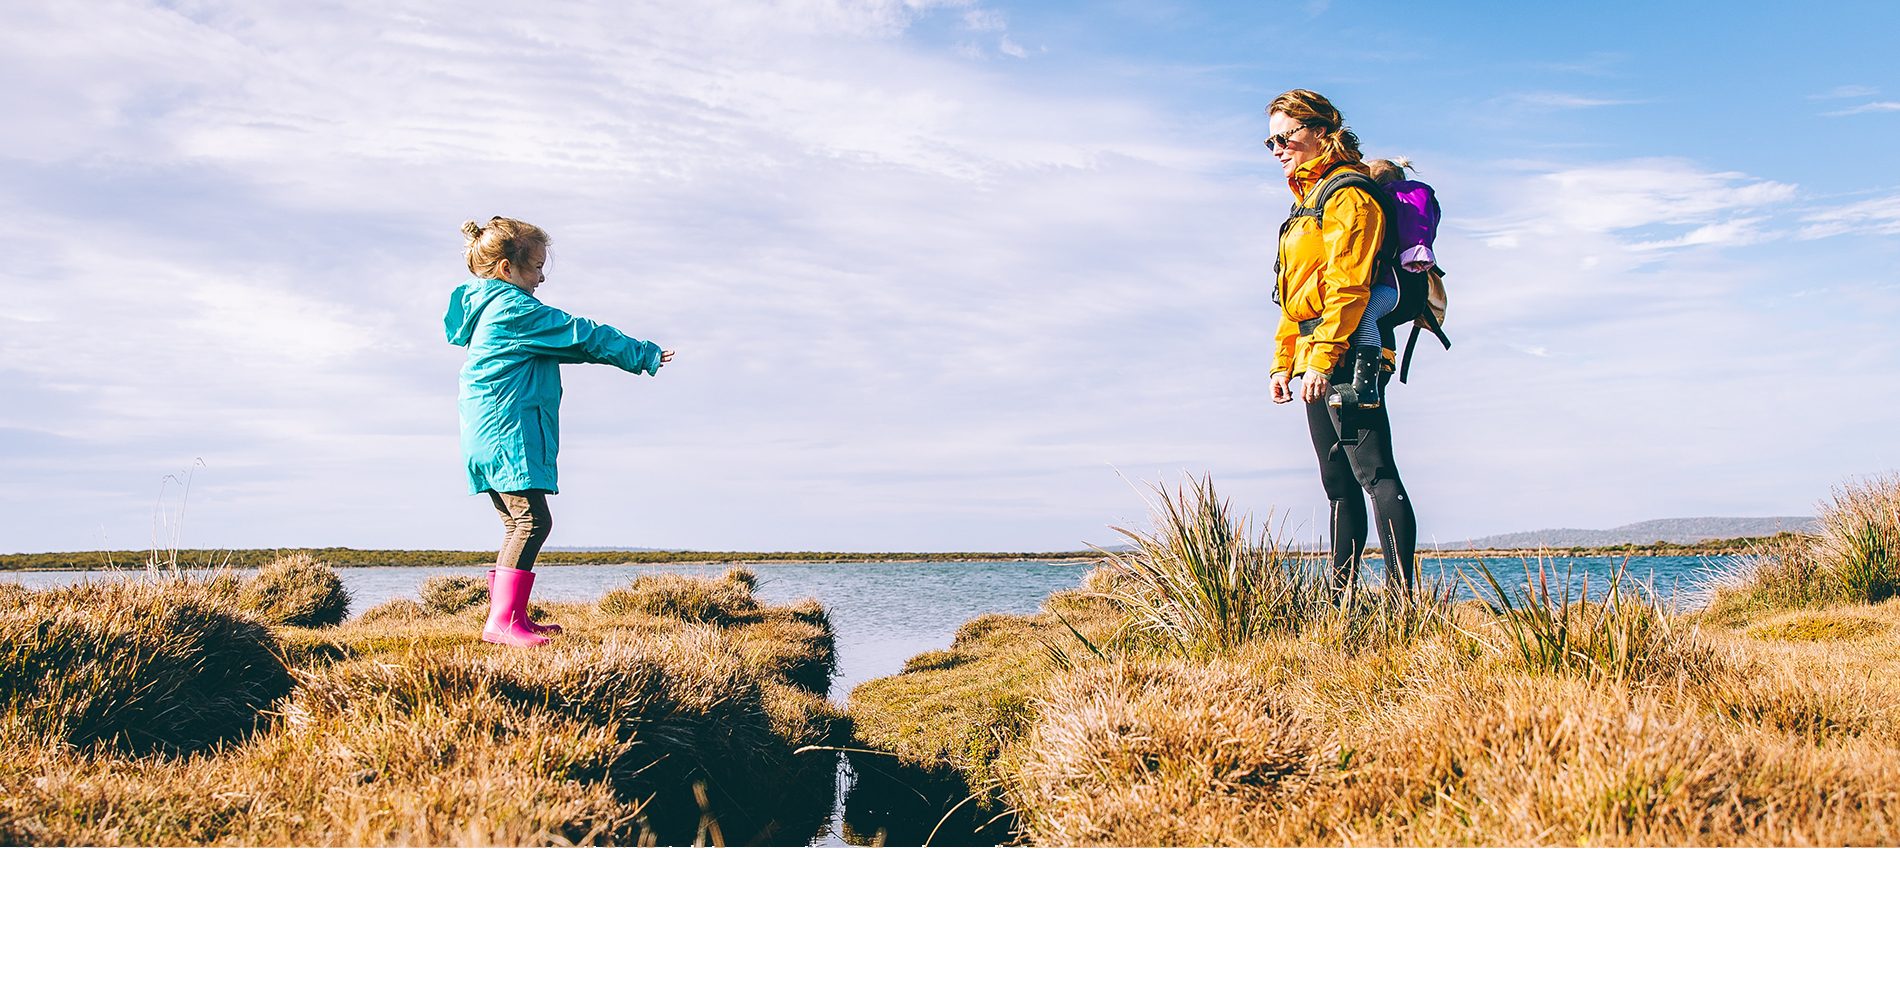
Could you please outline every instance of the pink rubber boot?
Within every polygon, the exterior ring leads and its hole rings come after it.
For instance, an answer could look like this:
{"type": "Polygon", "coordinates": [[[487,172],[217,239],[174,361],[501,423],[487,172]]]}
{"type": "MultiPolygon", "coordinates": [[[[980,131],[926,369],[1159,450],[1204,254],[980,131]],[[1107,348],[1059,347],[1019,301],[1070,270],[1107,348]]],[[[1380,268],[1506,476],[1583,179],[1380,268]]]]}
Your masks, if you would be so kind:
{"type": "MultiPolygon", "coordinates": [[[[554,635],[563,632],[560,625],[552,623],[537,623],[528,615],[524,604],[522,619],[527,628],[539,634],[548,635],[554,635]]],[[[487,574],[488,584],[492,594],[495,577],[495,568],[491,567],[487,574]]]]}
{"type": "Polygon", "coordinates": [[[482,634],[483,641],[519,647],[531,647],[548,643],[548,638],[527,627],[526,607],[535,575],[530,571],[498,568],[490,592],[490,612],[482,634]]]}

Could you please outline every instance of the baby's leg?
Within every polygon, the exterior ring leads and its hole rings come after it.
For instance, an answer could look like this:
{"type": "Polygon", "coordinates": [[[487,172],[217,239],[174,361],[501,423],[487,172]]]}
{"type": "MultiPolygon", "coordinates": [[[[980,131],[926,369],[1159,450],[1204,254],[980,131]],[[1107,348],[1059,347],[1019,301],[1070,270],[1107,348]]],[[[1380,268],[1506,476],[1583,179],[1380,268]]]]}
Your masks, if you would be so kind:
{"type": "Polygon", "coordinates": [[[1391,285],[1377,284],[1370,289],[1369,299],[1358,326],[1350,337],[1350,346],[1378,348],[1382,347],[1384,339],[1380,327],[1380,320],[1393,311],[1399,300],[1399,290],[1391,285]]]}

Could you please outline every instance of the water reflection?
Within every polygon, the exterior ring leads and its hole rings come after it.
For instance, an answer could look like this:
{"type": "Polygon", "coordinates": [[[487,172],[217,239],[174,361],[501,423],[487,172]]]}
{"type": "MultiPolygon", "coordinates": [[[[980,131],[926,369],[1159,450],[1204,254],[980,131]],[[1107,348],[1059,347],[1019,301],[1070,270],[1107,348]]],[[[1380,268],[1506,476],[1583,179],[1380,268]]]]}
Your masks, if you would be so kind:
{"type": "Polygon", "coordinates": [[[960,774],[950,769],[927,770],[905,764],[889,757],[852,752],[840,772],[848,775],[838,833],[846,843],[856,846],[997,846],[1012,839],[1015,827],[993,790],[974,795],[960,774]]]}

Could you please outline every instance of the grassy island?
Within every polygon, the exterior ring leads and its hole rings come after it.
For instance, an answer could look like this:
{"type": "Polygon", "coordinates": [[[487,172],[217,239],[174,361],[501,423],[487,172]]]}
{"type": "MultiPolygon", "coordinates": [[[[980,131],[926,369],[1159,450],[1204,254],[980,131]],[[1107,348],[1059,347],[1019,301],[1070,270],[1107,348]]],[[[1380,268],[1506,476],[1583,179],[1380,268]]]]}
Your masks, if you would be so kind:
{"type": "Polygon", "coordinates": [[[1363,591],[1336,607],[1321,566],[1234,519],[1206,482],[1174,495],[1160,494],[1153,533],[1032,616],[987,616],[968,623],[948,649],[916,656],[901,674],[860,684],[848,705],[862,743],[914,766],[958,773],[969,793],[1015,821],[1015,842],[1028,845],[1759,846],[1900,844],[1900,600],[1900,482],[1844,487],[1821,517],[1821,534],[1772,539],[1722,585],[1707,610],[1678,614],[1635,590],[1585,591],[1559,576],[1531,590],[1479,579],[1483,600],[1455,601],[1448,590],[1410,597],[1363,591]]]}
{"type": "Polygon", "coordinates": [[[394,600],[344,622],[348,602],[334,573],[319,561],[294,558],[242,579],[231,573],[207,579],[149,575],[41,591],[0,583],[0,845],[289,846],[805,843],[829,819],[836,765],[830,753],[795,753],[800,746],[835,743],[842,719],[826,699],[834,669],[831,624],[817,602],[761,606],[743,569],[712,580],[668,575],[642,578],[592,604],[551,604],[531,609],[566,628],[552,646],[518,651],[479,642],[488,593],[480,577],[437,577],[416,600],[394,600]]]}

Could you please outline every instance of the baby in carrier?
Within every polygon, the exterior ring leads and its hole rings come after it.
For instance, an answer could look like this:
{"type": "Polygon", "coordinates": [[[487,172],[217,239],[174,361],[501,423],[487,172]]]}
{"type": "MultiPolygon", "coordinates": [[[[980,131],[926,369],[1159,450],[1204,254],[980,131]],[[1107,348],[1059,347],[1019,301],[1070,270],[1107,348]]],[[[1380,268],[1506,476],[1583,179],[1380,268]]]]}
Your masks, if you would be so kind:
{"type": "Polygon", "coordinates": [[[1432,248],[1441,213],[1433,189],[1422,182],[1407,179],[1406,172],[1411,169],[1411,162],[1403,157],[1396,160],[1378,159],[1367,161],[1366,165],[1372,179],[1386,188],[1398,205],[1397,218],[1387,221],[1397,227],[1398,264],[1402,271],[1417,274],[1428,272],[1436,264],[1432,248]]]}
{"type": "MultiPolygon", "coordinates": [[[[1396,349],[1395,329],[1406,322],[1426,322],[1444,339],[1435,322],[1427,322],[1422,316],[1429,308],[1431,275],[1438,272],[1432,248],[1440,213],[1433,189],[1421,182],[1406,179],[1409,160],[1366,160],[1369,179],[1379,187],[1375,194],[1387,224],[1364,318],[1350,338],[1351,380],[1336,384],[1327,399],[1328,406],[1375,410],[1383,405],[1383,384],[1390,374],[1383,357],[1396,349]]],[[[1412,344],[1407,344],[1406,357],[1408,365],[1412,344]]]]}
{"type": "MultiPolygon", "coordinates": [[[[1383,350],[1396,350],[1396,328],[1408,322],[1425,325],[1449,348],[1449,341],[1440,328],[1443,306],[1442,282],[1435,280],[1444,273],[1438,266],[1432,249],[1441,214],[1434,190],[1429,185],[1406,177],[1412,166],[1407,158],[1369,160],[1366,164],[1372,179],[1386,189],[1392,202],[1387,223],[1394,231],[1395,276],[1399,297],[1395,307],[1377,321],[1383,350]],[[1434,283],[1439,289],[1436,304],[1431,300],[1434,283]]],[[[1409,365],[1412,344],[1407,344],[1405,368],[1409,365]]],[[[1415,340],[1418,327],[1412,332],[1415,340]]]]}

